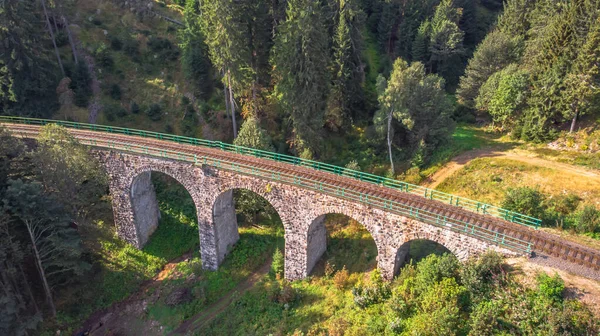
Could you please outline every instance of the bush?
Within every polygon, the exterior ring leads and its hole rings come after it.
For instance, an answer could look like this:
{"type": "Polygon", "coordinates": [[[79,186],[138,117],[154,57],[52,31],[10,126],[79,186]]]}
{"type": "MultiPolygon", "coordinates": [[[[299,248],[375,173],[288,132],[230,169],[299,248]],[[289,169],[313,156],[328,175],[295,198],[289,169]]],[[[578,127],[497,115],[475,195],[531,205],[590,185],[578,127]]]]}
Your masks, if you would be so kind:
{"type": "Polygon", "coordinates": [[[170,124],[166,124],[164,129],[164,133],[171,134],[174,132],[174,129],[172,125],[170,124]]]}
{"type": "Polygon", "coordinates": [[[122,107],[118,104],[107,104],[103,106],[103,111],[108,121],[113,121],[117,118],[121,118],[126,116],[127,115],[127,111],[122,107]]]}
{"type": "Polygon", "coordinates": [[[351,290],[354,297],[354,303],[361,308],[366,308],[374,304],[380,303],[390,298],[391,294],[390,285],[381,278],[381,274],[379,270],[375,270],[371,275],[370,282],[368,285],[358,284],[351,290]]]}
{"type": "Polygon", "coordinates": [[[573,225],[575,226],[575,230],[579,233],[600,233],[600,211],[597,210],[595,206],[588,204],[574,214],[573,215],[573,225]]]}
{"type": "Polygon", "coordinates": [[[270,274],[273,277],[282,277],[284,273],[284,257],[280,249],[278,248],[274,251],[270,274]]]}
{"type": "Polygon", "coordinates": [[[563,298],[563,293],[565,286],[563,279],[556,273],[553,277],[551,277],[545,273],[540,273],[537,278],[538,286],[538,294],[541,296],[554,302],[562,302],[563,298]]]}
{"type": "Polygon", "coordinates": [[[504,201],[502,203],[502,207],[506,209],[520,213],[537,218],[544,218],[544,209],[543,204],[546,197],[537,189],[526,187],[511,188],[506,192],[504,201]]]}
{"type": "Polygon", "coordinates": [[[153,52],[157,54],[159,59],[172,61],[177,60],[179,54],[179,50],[172,44],[170,40],[163,38],[151,36],[147,43],[148,48],[153,52]]]}
{"type": "Polygon", "coordinates": [[[110,44],[112,49],[117,51],[121,50],[123,46],[123,42],[116,36],[112,36],[110,40],[110,44]]]}
{"type": "Polygon", "coordinates": [[[159,121],[162,117],[162,110],[159,104],[154,103],[150,105],[147,111],[147,114],[152,121],[159,121]]]}
{"type": "Polygon", "coordinates": [[[97,64],[106,69],[110,71],[113,70],[114,66],[114,61],[110,52],[106,47],[107,46],[103,45],[96,51],[96,56],[97,64]]]}
{"type": "Polygon", "coordinates": [[[134,114],[138,114],[140,112],[140,108],[138,104],[134,101],[133,100],[130,104],[130,112],[134,114]]]}
{"type": "Polygon", "coordinates": [[[122,96],[122,92],[120,87],[119,85],[115,83],[116,84],[112,84],[110,88],[109,94],[113,100],[120,100],[122,96]]]}
{"type": "Polygon", "coordinates": [[[349,277],[349,273],[345,266],[343,266],[343,268],[335,273],[333,280],[335,287],[341,290],[345,288],[347,285],[349,277]]]}
{"type": "Polygon", "coordinates": [[[124,53],[130,57],[133,61],[138,63],[142,60],[140,58],[139,47],[139,43],[137,40],[131,39],[126,39],[124,43],[123,44],[123,49],[124,53]]]}

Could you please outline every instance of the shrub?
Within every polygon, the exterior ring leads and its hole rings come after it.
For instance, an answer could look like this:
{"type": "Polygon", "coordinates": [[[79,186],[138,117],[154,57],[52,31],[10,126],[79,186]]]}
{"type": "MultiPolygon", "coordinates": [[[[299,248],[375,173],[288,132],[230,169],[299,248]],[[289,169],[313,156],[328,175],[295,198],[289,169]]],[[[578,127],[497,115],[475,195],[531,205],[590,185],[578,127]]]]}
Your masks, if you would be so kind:
{"type": "Polygon", "coordinates": [[[118,104],[107,104],[103,106],[103,111],[108,121],[113,121],[117,118],[121,118],[126,116],[127,115],[127,111],[122,107],[118,104]]]}
{"type": "Polygon", "coordinates": [[[172,125],[170,124],[166,124],[165,127],[164,132],[168,134],[172,134],[174,131],[174,129],[172,125]]]}
{"type": "Polygon", "coordinates": [[[59,31],[55,36],[55,42],[57,46],[59,48],[68,44],[68,35],[63,31],[59,31]]]}
{"type": "Polygon", "coordinates": [[[106,47],[105,45],[101,45],[96,52],[96,58],[98,65],[110,71],[114,68],[114,61],[110,52],[106,47]]]}
{"type": "Polygon", "coordinates": [[[112,99],[116,100],[120,100],[122,96],[122,92],[120,87],[119,85],[115,83],[116,84],[112,84],[109,91],[109,95],[110,95],[112,99]]]}
{"type": "Polygon", "coordinates": [[[159,121],[162,117],[162,110],[159,104],[154,103],[150,105],[147,111],[147,114],[152,121],[159,121]]]}
{"type": "Polygon", "coordinates": [[[325,265],[324,272],[324,276],[327,278],[331,277],[334,274],[335,270],[335,266],[329,261],[327,261],[325,265]]]}
{"type": "Polygon", "coordinates": [[[292,287],[290,282],[284,279],[282,283],[281,290],[278,297],[278,302],[281,304],[288,304],[293,302],[296,300],[297,296],[296,290],[292,287]]]}
{"type": "Polygon", "coordinates": [[[275,277],[279,276],[279,277],[283,276],[284,270],[284,257],[280,249],[278,248],[274,251],[273,258],[270,273],[271,276],[275,277]]]}
{"type": "Polygon", "coordinates": [[[134,62],[138,62],[138,64],[141,60],[140,58],[139,47],[139,43],[137,40],[131,39],[126,39],[124,43],[123,44],[123,49],[124,53],[130,57],[134,62]]]}
{"type": "Polygon", "coordinates": [[[502,207],[506,209],[520,213],[537,218],[544,218],[544,211],[543,204],[546,197],[537,189],[526,187],[510,188],[505,194],[505,198],[502,203],[502,207]]]}
{"type": "Polygon", "coordinates": [[[580,210],[576,212],[573,216],[573,220],[576,231],[580,233],[595,233],[600,232],[600,211],[597,210],[595,206],[588,204],[580,210]]]}
{"type": "Polygon", "coordinates": [[[333,281],[336,288],[341,289],[339,290],[344,289],[347,285],[349,277],[349,273],[345,265],[342,269],[336,272],[333,278],[333,281]]]}
{"type": "Polygon", "coordinates": [[[371,305],[383,302],[391,296],[391,290],[389,284],[382,279],[380,271],[376,270],[371,275],[370,283],[368,285],[358,284],[351,290],[354,297],[354,303],[361,308],[365,308],[371,305]]]}
{"type": "Polygon", "coordinates": [[[123,45],[123,42],[116,36],[112,36],[110,39],[110,44],[112,49],[117,51],[122,49],[123,45]]]}
{"type": "Polygon", "coordinates": [[[538,286],[538,294],[543,297],[552,301],[557,302],[561,302],[563,299],[562,295],[565,288],[564,280],[556,273],[553,277],[551,277],[545,273],[540,273],[537,278],[538,286]]]}
{"type": "Polygon", "coordinates": [[[138,114],[140,112],[140,108],[138,104],[135,101],[131,101],[130,106],[130,112],[134,114],[138,114]]]}
{"type": "Polygon", "coordinates": [[[163,38],[153,36],[149,38],[147,44],[148,48],[153,52],[157,54],[159,59],[172,61],[177,60],[179,54],[179,50],[172,44],[170,40],[163,38]]]}

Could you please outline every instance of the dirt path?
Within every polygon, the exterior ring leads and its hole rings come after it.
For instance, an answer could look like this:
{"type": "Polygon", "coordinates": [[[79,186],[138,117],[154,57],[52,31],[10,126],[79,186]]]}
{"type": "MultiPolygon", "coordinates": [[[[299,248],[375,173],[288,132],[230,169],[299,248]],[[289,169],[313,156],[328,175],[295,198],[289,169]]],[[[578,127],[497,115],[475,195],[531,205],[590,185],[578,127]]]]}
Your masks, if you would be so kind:
{"type": "Polygon", "coordinates": [[[553,161],[536,157],[526,151],[517,149],[503,152],[492,148],[485,148],[464,152],[453,159],[426,180],[424,186],[431,188],[435,188],[451,175],[461,169],[472,160],[478,158],[505,158],[530,164],[578,174],[592,178],[600,179],[600,174],[592,170],[563,163],[553,161]]]}
{"type": "Polygon", "coordinates": [[[82,328],[74,333],[74,335],[86,331],[92,336],[117,335],[140,335],[151,336],[164,334],[163,326],[156,321],[148,320],[144,318],[146,309],[148,305],[156,301],[160,295],[160,290],[156,290],[164,279],[167,279],[178,263],[191,257],[192,252],[187,252],[182,256],[175,259],[166,264],[164,268],[152,279],[142,284],[139,290],[123,301],[117,302],[105,309],[96,312],[89,317],[83,324],[82,328]]]}
{"type": "Polygon", "coordinates": [[[243,294],[251,288],[265,275],[269,272],[271,264],[271,259],[269,258],[262,267],[255,271],[244,281],[239,284],[226,295],[216,302],[207,307],[201,312],[182,323],[176,330],[168,335],[182,335],[190,332],[191,331],[197,330],[211,321],[226,309],[233,300],[235,296],[243,294]]]}

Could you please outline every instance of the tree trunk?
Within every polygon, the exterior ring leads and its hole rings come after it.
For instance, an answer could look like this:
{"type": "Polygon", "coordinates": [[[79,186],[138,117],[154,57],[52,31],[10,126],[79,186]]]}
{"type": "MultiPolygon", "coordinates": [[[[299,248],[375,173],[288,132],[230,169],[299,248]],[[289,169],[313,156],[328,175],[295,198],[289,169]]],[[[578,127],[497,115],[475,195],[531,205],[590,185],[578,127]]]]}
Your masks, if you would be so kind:
{"type": "Polygon", "coordinates": [[[578,119],[579,110],[580,109],[576,108],[574,118],[573,116],[572,122],[570,128],[570,133],[573,133],[575,129],[576,125],[577,117],[578,119]]]}
{"type": "Polygon", "coordinates": [[[78,64],[78,56],[76,48],[72,34],[70,30],[68,22],[65,16],[63,15],[62,17],[63,23],[67,32],[68,37],[71,47],[74,59],[75,64],[78,64]]]}
{"type": "Polygon", "coordinates": [[[40,311],[34,296],[30,285],[24,272],[22,267],[20,266],[19,265],[19,269],[24,283],[31,301],[34,307],[36,313],[39,313],[40,311]]]}
{"type": "Polygon", "coordinates": [[[393,160],[392,149],[391,128],[392,118],[392,113],[391,111],[388,115],[387,134],[387,140],[389,156],[391,167],[391,171],[393,175],[395,172],[394,164],[393,160]]]}
{"type": "MultiPolygon", "coordinates": [[[[229,115],[229,101],[227,89],[227,85],[224,85],[223,92],[224,90],[224,96],[226,112],[226,115],[229,115]]],[[[223,70],[223,77],[225,77],[225,73],[223,70]]]]}
{"type": "Polygon", "coordinates": [[[65,73],[61,58],[57,47],[55,38],[49,19],[45,3],[45,0],[41,0],[42,5],[47,25],[53,44],[55,52],[61,71],[63,77],[65,77],[65,73]]]}
{"type": "Polygon", "coordinates": [[[230,71],[228,69],[227,73],[229,90],[231,113],[233,129],[233,132],[234,140],[237,136],[237,129],[235,113],[235,105],[232,88],[231,81],[230,71]]]}
{"type": "Polygon", "coordinates": [[[30,224],[26,222],[26,226],[31,240],[37,267],[41,278],[45,293],[47,301],[51,309],[52,315],[54,317],[56,317],[56,309],[53,300],[50,288],[46,278],[44,269],[43,268],[33,232],[32,232],[30,224]]]}

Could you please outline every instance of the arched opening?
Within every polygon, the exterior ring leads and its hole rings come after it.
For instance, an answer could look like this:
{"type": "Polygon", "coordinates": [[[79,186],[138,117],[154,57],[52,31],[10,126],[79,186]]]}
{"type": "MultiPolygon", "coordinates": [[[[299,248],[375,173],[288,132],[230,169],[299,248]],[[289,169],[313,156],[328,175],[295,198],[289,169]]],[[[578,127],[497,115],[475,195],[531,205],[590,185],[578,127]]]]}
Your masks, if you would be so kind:
{"type": "Polygon", "coordinates": [[[394,272],[396,275],[402,267],[407,264],[410,263],[416,264],[417,263],[426,257],[433,254],[435,255],[452,254],[450,250],[444,246],[434,241],[426,239],[415,239],[406,242],[400,246],[396,254],[394,272]]]}
{"type": "Polygon", "coordinates": [[[231,262],[243,264],[250,267],[257,266],[270,258],[277,247],[283,252],[283,239],[284,233],[282,221],[274,207],[262,196],[250,190],[249,189],[231,189],[221,193],[216,199],[212,210],[217,250],[217,257],[219,262],[231,262]]]}
{"type": "Polygon", "coordinates": [[[341,214],[328,214],[317,217],[312,223],[308,230],[307,272],[317,276],[326,274],[332,270],[339,270],[344,267],[351,273],[355,273],[371,271],[377,267],[377,246],[371,234],[364,225],[348,216],[341,214]]]}
{"type": "Polygon", "coordinates": [[[197,210],[191,195],[182,184],[169,175],[155,171],[146,171],[138,175],[133,181],[131,189],[131,197],[135,224],[140,244],[146,252],[169,260],[175,258],[192,249],[197,249],[199,243],[198,236],[197,210]]]}

